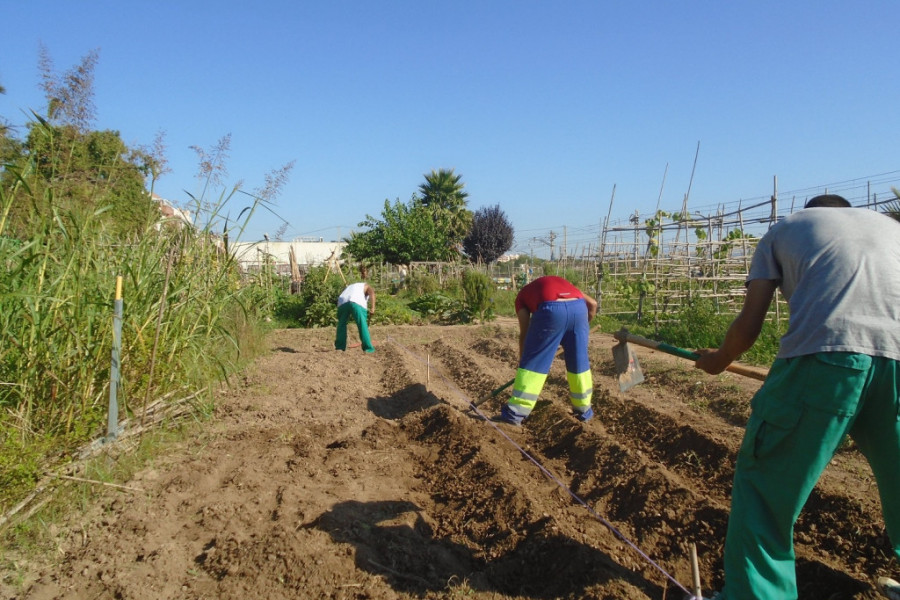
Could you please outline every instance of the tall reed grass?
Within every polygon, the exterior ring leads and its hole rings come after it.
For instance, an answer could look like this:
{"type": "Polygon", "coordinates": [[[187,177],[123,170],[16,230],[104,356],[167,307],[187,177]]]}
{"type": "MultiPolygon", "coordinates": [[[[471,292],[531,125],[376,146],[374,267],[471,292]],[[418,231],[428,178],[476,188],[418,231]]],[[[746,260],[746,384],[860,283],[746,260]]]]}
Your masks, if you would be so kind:
{"type": "MultiPolygon", "coordinates": [[[[149,218],[144,230],[126,240],[114,235],[107,206],[86,210],[55,200],[53,186],[37,180],[31,164],[27,161],[7,167],[6,183],[0,187],[0,443],[0,512],[36,482],[49,463],[62,460],[74,447],[103,435],[110,388],[114,288],[117,275],[123,276],[123,319],[119,393],[120,417],[140,417],[144,402],[162,397],[185,398],[242,367],[248,345],[260,340],[258,305],[247,300],[259,292],[242,283],[236,263],[209,228],[171,227],[149,218]],[[10,215],[27,216],[27,235],[10,232],[10,215]]],[[[213,204],[212,214],[230,196],[223,193],[214,203],[198,197],[197,203],[213,204]]],[[[249,219],[260,199],[242,213],[249,219]]],[[[247,222],[235,223],[239,234],[247,222]]]]}

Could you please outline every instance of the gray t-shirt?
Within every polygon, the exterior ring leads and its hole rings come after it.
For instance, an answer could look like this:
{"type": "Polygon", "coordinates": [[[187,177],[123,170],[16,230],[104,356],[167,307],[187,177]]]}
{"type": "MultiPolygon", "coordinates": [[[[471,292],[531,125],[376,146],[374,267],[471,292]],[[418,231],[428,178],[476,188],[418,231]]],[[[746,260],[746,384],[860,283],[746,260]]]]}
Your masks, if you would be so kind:
{"type": "Polygon", "coordinates": [[[780,221],[763,236],[753,256],[748,282],[755,279],[776,280],[790,306],[789,329],[781,340],[778,358],[785,358],[823,352],[854,352],[900,360],[900,223],[885,215],[863,208],[819,207],[804,209],[780,221]]]}

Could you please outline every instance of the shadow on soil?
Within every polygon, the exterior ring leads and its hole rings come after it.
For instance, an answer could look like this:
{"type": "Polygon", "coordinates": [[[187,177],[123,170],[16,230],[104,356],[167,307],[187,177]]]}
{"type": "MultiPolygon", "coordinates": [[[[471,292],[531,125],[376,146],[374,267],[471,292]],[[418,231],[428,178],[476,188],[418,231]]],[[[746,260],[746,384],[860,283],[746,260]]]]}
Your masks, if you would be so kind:
{"type": "MultiPolygon", "coordinates": [[[[487,560],[483,550],[469,548],[453,541],[436,537],[432,526],[427,523],[420,507],[405,500],[373,502],[346,501],[338,504],[305,527],[314,527],[328,533],[335,542],[352,544],[355,548],[355,560],[357,568],[385,577],[396,590],[419,595],[456,588],[460,590],[487,591],[539,599],[581,596],[586,588],[622,579],[621,568],[607,555],[591,547],[554,532],[550,517],[540,519],[528,525],[527,530],[517,533],[521,540],[507,552],[487,560]]],[[[662,590],[643,582],[642,587],[653,597],[658,597],[662,590]]]]}
{"type": "Polygon", "coordinates": [[[441,399],[426,390],[426,386],[422,384],[412,384],[399,391],[395,392],[389,396],[380,396],[368,399],[368,408],[371,412],[379,417],[390,420],[400,419],[408,414],[424,410],[443,403],[441,399]]]}

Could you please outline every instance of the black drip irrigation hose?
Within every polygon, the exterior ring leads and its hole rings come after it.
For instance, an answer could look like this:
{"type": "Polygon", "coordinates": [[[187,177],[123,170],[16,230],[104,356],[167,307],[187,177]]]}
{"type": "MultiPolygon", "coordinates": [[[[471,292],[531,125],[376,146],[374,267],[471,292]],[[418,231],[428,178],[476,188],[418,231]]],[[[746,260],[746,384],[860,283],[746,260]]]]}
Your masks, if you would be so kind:
{"type": "MultiPolygon", "coordinates": [[[[686,600],[703,600],[691,592],[629,539],[610,522],[597,512],[578,496],[564,483],[512,439],[495,423],[479,410],[478,405],[474,402],[451,381],[437,369],[433,369],[439,378],[449,387],[451,391],[467,404],[466,410],[472,410],[492,427],[526,458],[541,470],[548,477],[617,537],[630,547],[650,565],[687,595],[686,600]]],[[[397,346],[422,363],[427,365],[430,370],[430,360],[424,359],[389,336],[385,340],[397,346]]]]}

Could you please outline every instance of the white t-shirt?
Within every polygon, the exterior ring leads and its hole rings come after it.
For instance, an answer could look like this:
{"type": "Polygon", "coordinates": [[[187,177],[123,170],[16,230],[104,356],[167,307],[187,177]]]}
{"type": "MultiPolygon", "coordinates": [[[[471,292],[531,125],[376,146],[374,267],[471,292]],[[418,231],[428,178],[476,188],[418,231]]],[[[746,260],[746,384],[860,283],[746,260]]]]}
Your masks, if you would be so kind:
{"type": "Polygon", "coordinates": [[[781,340],[778,358],[786,358],[822,352],[854,352],[900,360],[900,223],[885,215],[863,208],[816,207],[804,209],[780,221],[763,236],[753,256],[748,281],[759,279],[775,280],[790,305],[789,329],[781,340]]]}
{"type": "Polygon", "coordinates": [[[367,301],[368,297],[365,293],[365,283],[360,282],[351,284],[345,288],[338,298],[337,306],[341,306],[347,302],[352,302],[361,306],[367,309],[367,301]]]}

